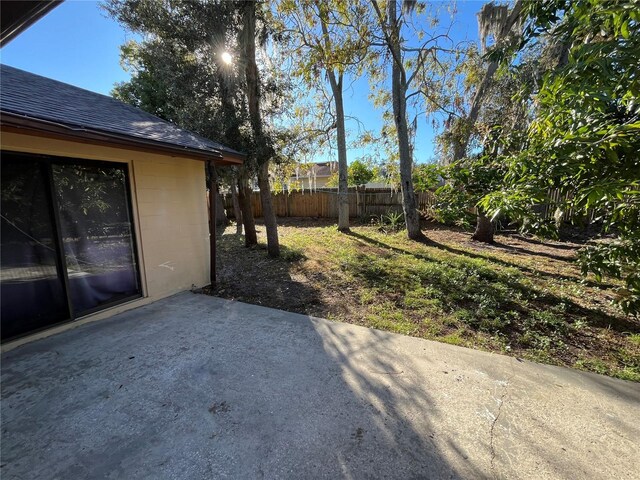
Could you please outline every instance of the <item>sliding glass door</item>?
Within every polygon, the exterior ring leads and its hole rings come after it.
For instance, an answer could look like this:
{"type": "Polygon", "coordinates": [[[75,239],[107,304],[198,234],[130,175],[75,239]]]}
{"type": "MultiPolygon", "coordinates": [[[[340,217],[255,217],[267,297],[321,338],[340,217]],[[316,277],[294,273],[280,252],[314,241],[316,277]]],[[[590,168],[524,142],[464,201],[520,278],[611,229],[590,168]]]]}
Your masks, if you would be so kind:
{"type": "Polygon", "coordinates": [[[137,294],[140,290],[137,271],[125,166],[114,164],[94,164],[54,163],[52,169],[66,269],[68,277],[69,293],[74,314],[78,316],[93,311],[97,308],[137,294]]]}
{"type": "Polygon", "coordinates": [[[132,221],[127,168],[124,164],[31,156],[2,152],[2,231],[2,264],[0,280],[0,290],[2,297],[2,339],[8,338],[81,316],[138,296],[141,292],[132,221]]]}
{"type": "Polygon", "coordinates": [[[66,320],[70,317],[51,202],[50,187],[47,174],[48,165],[44,162],[3,153],[0,166],[0,212],[1,216],[0,237],[0,296],[1,334],[4,339],[66,320]]]}

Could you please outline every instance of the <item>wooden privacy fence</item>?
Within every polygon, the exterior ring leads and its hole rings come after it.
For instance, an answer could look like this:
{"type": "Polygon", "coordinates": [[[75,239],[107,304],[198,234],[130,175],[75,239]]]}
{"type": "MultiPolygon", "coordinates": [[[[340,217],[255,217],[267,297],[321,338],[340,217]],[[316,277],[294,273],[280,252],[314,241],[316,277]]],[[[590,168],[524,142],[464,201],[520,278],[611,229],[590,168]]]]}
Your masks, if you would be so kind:
{"type": "MultiPolygon", "coordinates": [[[[281,217],[303,217],[338,218],[338,195],[336,189],[326,189],[313,192],[293,192],[272,194],[272,200],[276,216],[281,217]]],[[[356,188],[349,188],[348,196],[349,200],[349,217],[377,216],[391,212],[402,213],[402,192],[381,188],[372,189],[356,188]]],[[[425,210],[434,203],[435,199],[433,192],[421,192],[416,194],[419,210],[425,210]]],[[[251,198],[253,212],[256,217],[262,217],[262,209],[259,192],[253,192],[251,198]]],[[[234,216],[232,199],[229,193],[224,198],[225,209],[229,218],[234,216]]]]}
{"type": "Polygon", "coordinates": [[[560,207],[562,210],[562,214],[561,218],[565,221],[579,219],[587,223],[593,222],[603,212],[591,209],[585,214],[580,212],[579,209],[572,208],[564,209],[566,202],[572,198],[569,196],[563,196],[559,189],[553,189],[548,192],[548,203],[539,205],[534,208],[534,210],[541,214],[542,217],[546,219],[555,218],[557,208],[560,207]]]}
{"type": "MultiPolygon", "coordinates": [[[[293,192],[272,194],[272,199],[275,212],[278,217],[293,217],[338,218],[338,200],[337,189],[323,189],[312,192],[305,192],[297,191],[293,192]]],[[[350,217],[366,217],[383,215],[391,212],[402,213],[402,195],[400,191],[382,188],[361,188],[349,188],[348,192],[350,217]]],[[[539,205],[534,208],[544,218],[549,219],[553,218],[557,207],[562,207],[567,199],[557,190],[550,190],[548,203],[539,205]]],[[[419,210],[425,213],[435,202],[435,196],[432,191],[415,193],[419,210]]],[[[253,192],[251,198],[253,212],[256,217],[262,217],[262,209],[259,192],[253,192]]],[[[233,203],[230,193],[223,196],[224,207],[228,218],[234,218],[233,203]]],[[[563,217],[565,221],[576,218],[579,214],[573,209],[569,209],[563,212],[563,217]]],[[[589,223],[597,216],[595,211],[590,211],[584,220],[589,223]]]]}

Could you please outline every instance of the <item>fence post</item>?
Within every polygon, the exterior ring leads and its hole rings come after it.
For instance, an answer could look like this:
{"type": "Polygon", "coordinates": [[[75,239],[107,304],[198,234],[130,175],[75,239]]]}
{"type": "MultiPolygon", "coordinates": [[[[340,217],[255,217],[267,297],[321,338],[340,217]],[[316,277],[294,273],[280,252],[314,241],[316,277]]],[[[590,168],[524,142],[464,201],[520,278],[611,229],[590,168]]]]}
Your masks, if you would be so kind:
{"type": "Polygon", "coordinates": [[[364,218],[367,214],[367,190],[365,185],[363,188],[363,211],[361,217],[362,218],[364,218]]]}

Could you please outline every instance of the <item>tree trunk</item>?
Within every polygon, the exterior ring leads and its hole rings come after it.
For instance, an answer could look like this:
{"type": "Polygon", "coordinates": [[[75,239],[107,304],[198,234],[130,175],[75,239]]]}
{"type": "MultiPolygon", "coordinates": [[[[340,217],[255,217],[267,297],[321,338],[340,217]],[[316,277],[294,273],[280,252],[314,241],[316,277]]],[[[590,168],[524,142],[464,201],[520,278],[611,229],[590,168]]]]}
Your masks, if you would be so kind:
{"type": "Polygon", "coordinates": [[[224,210],[224,204],[220,195],[220,185],[218,182],[218,172],[212,163],[209,172],[211,179],[209,190],[209,202],[212,206],[215,201],[216,217],[216,227],[224,227],[227,223],[227,216],[224,210]]]}
{"type": "Polygon", "coordinates": [[[478,241],[486,243],[494,243],[494,236],[495,224],[490,219],[482,213],[478,211],[476,229],[471,239],[478,241]]]}
{"type": "Polygon", "coordinates": [[[416,199],[412,181],[412,162],[406,113],[406,103],[407,81],[401,60],[400,35],[397,17],[397,6],[395,0],[388,0],[388,18],[391,23],[390,48],[392,52],[392,98],[394,118],[397,132],[400,163],[400,174],[404,216],[408,237],[414,240],[419,240],[425,238],[420,229],[420,225],[416,199]]]}
{"type": "Polygon", "coordinates": [[[348,176],[347,153],[345,123],[342,92],[342,76],[339,83],[339,90],[333,94],[336,104],[337,128],[338,166],[339,181],[338,184],[338,230],[345,232],[349,230],[349,209],[348,186],[348,176]]]}
{"type": "Polygon", "coordinates": [[[344,232],[349,232],[349,210],[348,187],[348,171],[347,158],[346,135],[342,86],[342,75],[337,79],[332,69],[327,71],[329,77],[336,109],[337,146],[338,154],[338,230],[344,232]]]}
{"type": "Polygon", "coordinates": [[[273,208],[269,180],[269,162],[265,162],[261,166],[258,173],[258,180],[260,191],[261,202],[263,211],[263,217],[267,238],[267,250],[270,257],[277,257],[280,255],[280,251],[277,226],[275,213],[273,208]]]}
{"type": "Polygon", "coordinates": [[[226,210],[224,206],[224,202],[222,197],[220,193],[216,193],[216,220],[218,226],[226,226],[228,222],[228,219],[226,215],[226,210]]]}
{"type": "Polygon", "coordinates": [[[270,159],[273,152],[267,143],[263,129],[260,107],[260,89],[259,74],[255,57],[255,45],[256,1],[248,0],[244,4],[244,22],[243,41],[245,49],[246,59],[245,72],[247,97],[250,120],[257,147],[258,173],[258,182],[263,213],[263,218],[267,236],[268,256],[278,257],[280,253],[277,224],[272,202],[268,168],[270,159]]]}
{"type": "Polygon", "coordinates": [[[242,214],[238,197],[238,194],[235,176],[230,183],[230,187],[233,205],[234,215],[236,223],[236,234],[241,235],[243,231],[242,214]]]}
{"type": "Polygon", "coordinates": [[[251,205],[251,192],[246,175],[246,172],[241,172],[238,179],[238,199],[242,213],[242,217],[245,233],[245,246],[249,247],[257,245],[257,235],[255,227],[255,222],[251,205]]]}
{"type": "MultiPolygon", "coordinates": [[[[348,186],[348,171],[345,122],[343,98],[343,75],[338,73],[338,77],[332,67],[328,66],[326,70],[329,80],[334,100],[336,111],[337,144],[338,156],[338,230],[344,232],[349,232],[349,209],[348,186]]],[[[316,6],[318,11],[325,43],[325,48],[329,51],[332,47],[330,43],[326,17],[317,1],[316,6]]]]}

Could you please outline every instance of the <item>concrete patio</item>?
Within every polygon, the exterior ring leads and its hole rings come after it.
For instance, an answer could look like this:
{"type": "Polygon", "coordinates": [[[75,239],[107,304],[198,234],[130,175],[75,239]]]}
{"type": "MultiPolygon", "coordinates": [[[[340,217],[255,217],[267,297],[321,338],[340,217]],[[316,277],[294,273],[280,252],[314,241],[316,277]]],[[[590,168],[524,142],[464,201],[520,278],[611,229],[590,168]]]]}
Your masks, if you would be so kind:
{"type": "Polygon", "coordinates": [[[437,478],[638,478],[640,464],[640,385],[600,376],[432,342],[186,292],[114,317],[18,347],[2,355],[2,434],[0,475],[6,479],[145,478],[268,478],[437,478]]]}

